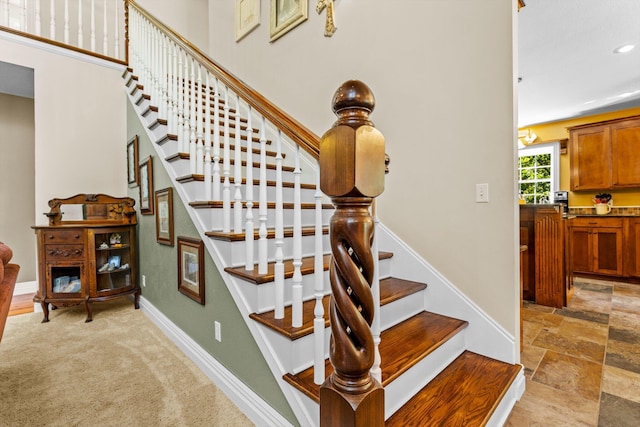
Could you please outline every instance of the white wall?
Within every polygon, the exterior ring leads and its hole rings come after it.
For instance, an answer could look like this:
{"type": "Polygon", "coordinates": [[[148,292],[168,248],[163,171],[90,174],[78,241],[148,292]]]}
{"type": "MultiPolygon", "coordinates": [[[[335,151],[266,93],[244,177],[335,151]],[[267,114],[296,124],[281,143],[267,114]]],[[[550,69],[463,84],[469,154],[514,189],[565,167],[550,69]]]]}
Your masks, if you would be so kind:
{"type": "Polygon", "coordinates": [[[21,265],[18,282],[36,281],[35,242],[34,232],[30,227],[34,224],[35,218],[33,193],[35,184],[34,174],[35,170],[34,163],[34,99],[4,94],[0,94],[0,153],[0,239],[12,249],[13,253],[12,262],[21,265]]]}
{"type": "Polygon", "coordinates": [[[60,55],[24,44],[0,38],[0,60],[34,69],[35,93],[34,97],[35,147],[35,220],[38,225],[48,224],[42,213],[50,211],[47,202],[54,197],[68,197],[80,193],[104,193],[115,196],[126,196],[126,95],[123,89],[122,68],[116,69],[111,64],[99,65],[60,55]]]}
{"type": "MultiPolygon", "coordinates": [[[[208,49],[208,0],[192,0],[176,2],[175,0],[137,0],[138,4],[166,25],[183,36],[191,43],[206,53],[208,49]]],[[[234,1],[225,1],[233,5],[234,1]]]]}
{"type": "Polygon", "coordinates": [[[269,43],[269,2],[262,2],[260,26],[236,44],[234,35],[234,2],[209,0],[210,56],[319,135],[323,134],[335,121],[330,104],[334,91],[345,80],[356,78],[368,84],[376,95],[377,106],[371,118],[385,136],[391,163],[385,193],[378,199],[381,220],[512,334],[517,335],[518,273],[514,172],[515,108],[514,65],[515,0],[403,0],[335,1],[337,32],[330,38],[324,37],[324,16],[315,13],[315,2],[309,1],[309,19],[273,43],[269,43]],[[489,183],[490,202],[482,205],[474,202],[476,183],[489,183]]]}

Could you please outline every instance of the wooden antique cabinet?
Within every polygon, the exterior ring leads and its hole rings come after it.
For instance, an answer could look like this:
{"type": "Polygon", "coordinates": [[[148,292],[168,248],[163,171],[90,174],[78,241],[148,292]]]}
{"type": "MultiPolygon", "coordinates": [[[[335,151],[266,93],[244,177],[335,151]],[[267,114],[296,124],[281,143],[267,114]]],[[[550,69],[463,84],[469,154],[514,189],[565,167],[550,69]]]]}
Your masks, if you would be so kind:
{"type": "Polygon", "coordinates": [[[572,191],[591,190],[599,190],[640,187],[640,115],[626,118],[576,126],[568,128],[570,135],[569,149],[570,157],[570,175],[571,187],[572,191]]]}
{"type": "Polygon", "coordinates": [[[139,308],[140,289],[137,283],[136,262],[136,214],[133,208],[135,201],[130,198],[117,198],[101,194],[81,194],[65,199],[53,199],[49,201],[50,212],[45,214],[49,219],[49,225],[31,227],[36,231],[38,251],[38,274],[39,288],[33,300],[41,303],[44,315],[43,323],[49,321],[49,306],[56,308],[84,303],[87,313],[86,323],[92,320],[91,303],[130,295],[134,295],[134,307],[139,308]]]}
{"type": "Polygon", "coordinates": [[[570,231],[570,254],[573,272],[618,276],[623,276],[623,218],[616,218],[579,217],[571,220],[570,231]]]}

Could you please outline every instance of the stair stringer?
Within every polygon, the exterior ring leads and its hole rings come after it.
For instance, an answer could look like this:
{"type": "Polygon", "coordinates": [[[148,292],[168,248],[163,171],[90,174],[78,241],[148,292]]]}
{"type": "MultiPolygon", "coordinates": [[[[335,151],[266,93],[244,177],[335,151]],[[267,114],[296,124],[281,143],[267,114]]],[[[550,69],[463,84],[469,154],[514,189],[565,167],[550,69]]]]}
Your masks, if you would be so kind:
{"type": "Polygon", "coordinates": [[[502,326],[498,324],[445,277],[419,255],[390,230],[381,223],[376,231],[380,246],[394,253],[393,270],[402,271],[403,278],[410,280],[421,281],[429,284],[428,296],[425,300],[425,310],[438,314],[468,321],[466,349],[485,356],[511,364],[517,363],[517,359],[515,338],[508,333],[502,326]]]}
{"type": "MultiPolygon", "coordinates": [[[[207,250],[220,274],[250,332],[261,352],[282,392],[287,400],[298,421],[301,425],[308,426],[314,425],[315,416],[308,412],[296,394],[296,390],[284,381],[283,377],[287,372],[283,364],[277,357],[278,352],[274,348],[263,327],[248,316],[255,311],[241,290],[240,284],[241,280],[225,272],[223,258],[215,241],[205,235],[206,231],[203,227],[196,210],[189,205],[190,201],[186,192],[182,185],[176,181],[177,177],[169,161],[165,161],[165,152],[157,142],[165,139],[159,136],[163,131],[166,135],[166,126],[162,125],[154,126],[152,130],[148,125],[156,113],[150,113],[146,119],[141,113],[147,101],[138,102],[140,97],[132,95],[127,89],[127,96],[142,123],[162,166],[166,171],[174,186],[175,193],[183,204],[191,220],[201,237],[207,250]]],[[[266,423],[269,418],[265,418],[266,423]]]]}

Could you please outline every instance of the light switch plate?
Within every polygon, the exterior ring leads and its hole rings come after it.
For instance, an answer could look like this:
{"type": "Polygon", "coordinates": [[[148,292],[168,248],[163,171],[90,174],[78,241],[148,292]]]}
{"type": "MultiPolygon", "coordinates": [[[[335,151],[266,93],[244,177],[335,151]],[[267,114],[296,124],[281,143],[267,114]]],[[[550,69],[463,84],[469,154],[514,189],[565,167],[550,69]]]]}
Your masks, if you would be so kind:
{"type": "Polygon", "coordinates": [[[489,186],[486,182],[481,184],[476,184],[476,203],[488,203],[489,201],[489,186]]]}

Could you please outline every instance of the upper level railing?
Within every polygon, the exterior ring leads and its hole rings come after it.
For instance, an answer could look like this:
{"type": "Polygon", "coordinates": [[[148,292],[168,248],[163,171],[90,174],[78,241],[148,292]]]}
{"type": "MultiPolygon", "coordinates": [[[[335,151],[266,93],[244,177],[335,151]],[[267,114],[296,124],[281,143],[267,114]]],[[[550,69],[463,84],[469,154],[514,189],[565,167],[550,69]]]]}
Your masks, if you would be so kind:
{"type": "Polygon", "coordinates": [[[0,0],[0,30],[8,32],[111,61],[126,64],[125,15],[125,1],[121,0],[0,0]]]}

